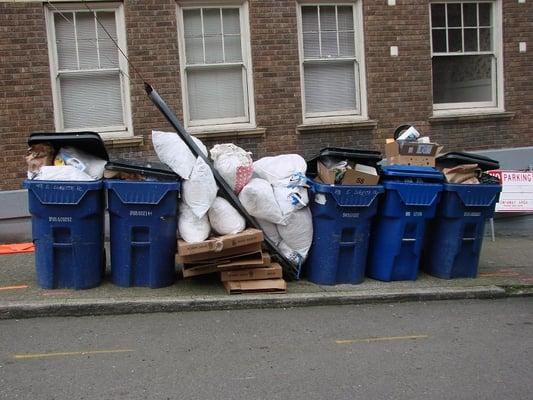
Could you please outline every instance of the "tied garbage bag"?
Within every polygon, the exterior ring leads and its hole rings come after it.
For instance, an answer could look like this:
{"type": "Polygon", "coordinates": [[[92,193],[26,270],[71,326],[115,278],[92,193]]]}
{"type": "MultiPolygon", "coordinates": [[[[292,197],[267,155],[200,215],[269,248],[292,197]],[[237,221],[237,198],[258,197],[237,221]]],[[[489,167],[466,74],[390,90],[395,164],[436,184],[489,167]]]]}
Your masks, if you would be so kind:
{"type": "Polygon", "coordinates": [[[302,208],[306,207],[309,201],[307,187],[308,189],[307,180],[304,174],[298,173],[277,182],[273,186],[274,195],[283,215],[286,215],[302,208]]]}
{"type": "Polygon", "coordinates": [[[182,192],[183,201],[189,206],[194,214],[199,218],[204,216],[212,205],[216,197],[218,189],[212,171],[205,161],[200,157],[198,157],[188,180],[183,181],[182,192]]]}
{"type": "Polygon", "coordinates": [[[87,153],[74,147],[67,146],[61,148],[55,158],[54,165],[59,166],[72,166],[88,175],[95,180],[102,179],[107,161],[87,153]]]}
{"type": "Polygon", "coordinates": [[[256,220],[260,226],[266,236],[277,246],[281,241],[282,240],[280,235],[279,234],[278,229],[276,225],[268,221],[261,219],[257,218],[256,220]]]}
{"type": "Polygon", "coordinates": [[[291,249],[297,252],[301,257],[303,262],[304,261],[310,248],[312,243],[313,233],[312,215],[308,207],[306,207],[290,214],[287,219],[285,226],[280,225],[277,227],[284,244],[291,249]]]}
{"type": "Polygon", "coordinates": [[[253,172],[253,161],[250,153],[235,145],[230,143],[228,144],[219,144],[214,146],[210,151],[210,155],[213,160],[215,168],[236,194],[239,194],[242,189],[250,180],[253,172]]]}
{"type": "Polygon", "coordinates": [[[194,243],[201,242],[207,239],[209,236],[211,229],[207,215],[199,218],[192,212],[191,208],[184,203],[181,203],[179,207],[178,230],[182,239],[189,243],[194,243]]]}
{"type": "Polygon", "coordinates": [[[239,199],[248,213],[254,217],[276,224],[284,223],[284,219],[280,208],[274,196],[272,185],[266,180],[258,178],[253,178],[242,190],[239,195],[239,199]]]}
{"type": "Polygon", "coordinates": [[[272,184],[275,184],[279,181],[291,177],[292,175],[299,174],[305,175],[307,168],[307,163],[302,157],[296,154],[287,154],[271,157],[265,157],[258,160],[253,164],[254,173],[259,177],[266,180],[272,184]]]}
{"type": "Polygon", "coordinates": [[[228,201],[221,197],[217,197],[208,212],[209,221],[214,231],[221,235],[242,233],[246,226],[245,220],[239,213],[228,201]]]}
{"type": "MultiPolygon", "coordinates": [[[[167,165],[177,174],[183,179],[189,179],[190,176],[196,163],[196,158],[190,150],[187,145],[176,133],[170,132],[152,131],[152,142],[156,153],[161,162],[167,165]]],[[[193,139],[202,152],[207,156],[207,149],[199,139],[193,137],[193,139]]]]}
{"type": "Polygon", "coordinates": [[[37,180],[64,181],[91,181],[96,180],[84,172],[70,165],[66,166],[42,166],[40,170],[32,179],[37,180]]]}

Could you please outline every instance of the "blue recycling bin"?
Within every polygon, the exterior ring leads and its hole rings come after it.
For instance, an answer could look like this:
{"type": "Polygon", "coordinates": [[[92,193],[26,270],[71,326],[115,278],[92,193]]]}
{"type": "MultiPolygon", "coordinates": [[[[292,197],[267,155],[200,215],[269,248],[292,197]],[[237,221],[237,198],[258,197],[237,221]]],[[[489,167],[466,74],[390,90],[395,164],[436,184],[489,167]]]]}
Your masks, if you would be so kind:
{"type": "Polygon", "coordinates": [[[139,286],[157,288],[168,286],[174,283],[176,278],[175,259],[177,235],[177,208],[180,186],[178,182],[132,181],[109,180],[104,183],[108,193],[108,209],[110,217],[111,271],[112,283],[124,287],[139,286]]]}
{"type": "Polygon", "coordinates": [[[79,182],[47,181],[25,180],[23,186],[28,189],[29,211],[32,217],[32,234],[35,247],[35,262],[38,285],[45,289],[67,288],[76,289],[86,289],[98,286],[101,282],[105,271],[104,232],[104,194],[102,181],[79,182]]]}
{"type": "Polygon", "coordinates": [[[382,182],[385,192],[381,199],[378,211],[378,216],[372,230],[369,260],[366,273],[369,277],[383,281],[412,280],[417,279],[427,221],[435,216],[437,205],[442,188],[443,174],[432,167],[393,165],[382,168],[382,182]]]}
{"type": "Polygon", "coordinates": [[[364,278],[371,222],[377,211],[378,197],[384,190],[382,186],[352,185],[329,185],[315,182],[313,186],[313,191],[310,206],[313,218],[313,241],[307,261],[307,276],[310,281],[319,284],[330,285],[344,283],[356,284],[362,282],[364,278]]]}
{"type": "Polygon", "coordinates": [[[485,184],[444,184],[440,202],[438,206],[436,217],[429,225],[422,267],[424,271],[434,276],[445,279],[458,278],[475,278],[477,274],[480,253],[484,234],[485,220],[492,217],[501,191],[501,185],[485,184]]]}

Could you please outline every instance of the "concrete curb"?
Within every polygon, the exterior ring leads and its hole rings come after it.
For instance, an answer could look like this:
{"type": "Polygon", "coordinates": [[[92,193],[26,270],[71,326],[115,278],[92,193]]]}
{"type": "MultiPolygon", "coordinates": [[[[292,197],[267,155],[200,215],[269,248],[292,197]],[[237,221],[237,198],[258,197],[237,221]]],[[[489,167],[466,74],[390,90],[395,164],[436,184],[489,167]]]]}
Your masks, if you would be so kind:
{"type": "Polygon", "coordinates": [[[179,298],[173,297],[158,298],[104,299],[77,299],[55,300],[32,302],[12,302],[0,303],[0,319],[16,319],[40,317],[75,316],[110,315],[142,313],[198,311],[252,309],[305,307],[312,306],[343,305],[416,301],[449,300],[456,299],[490,299],[508,297],[506,290],[497,286],[476,286],[472,287],[438,287],[403,290],[365,290],[354,292],[329,292],[286,294],[270,294],[198,297],[179,298]]]}

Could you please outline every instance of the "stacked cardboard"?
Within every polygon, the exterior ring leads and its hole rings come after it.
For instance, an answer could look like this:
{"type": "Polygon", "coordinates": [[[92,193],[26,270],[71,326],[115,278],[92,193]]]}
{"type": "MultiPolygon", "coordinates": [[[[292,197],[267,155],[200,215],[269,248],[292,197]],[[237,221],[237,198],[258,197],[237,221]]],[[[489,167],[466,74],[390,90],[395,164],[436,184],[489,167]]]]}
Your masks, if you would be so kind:
{"type": "Polygon", "coordinates": [[[247,229],[241,233],[216,237],[197,243],[188,243],[179,239],[177,247],[178,253],[176,262],[183,265],[183,277],[187,278],[209,274],[218,273],[222,282],[228,293],[233,294],[255,292],[285,292],[287,283],[282,279],[282,270],[280,265],[272,262],[269,254],[262,251],[263,232],[259,230],[253,229],[247,229]]]}

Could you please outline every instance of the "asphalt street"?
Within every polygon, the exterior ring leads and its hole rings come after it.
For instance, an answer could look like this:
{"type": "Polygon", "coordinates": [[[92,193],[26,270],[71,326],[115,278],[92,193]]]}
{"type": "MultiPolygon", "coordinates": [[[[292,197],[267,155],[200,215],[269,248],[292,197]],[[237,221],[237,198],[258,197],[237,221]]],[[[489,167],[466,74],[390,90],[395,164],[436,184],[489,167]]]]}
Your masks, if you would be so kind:
{"type": "Polygon", "coordinates": [[[68,318],[46,318],[19,320],[0,320],[0,399],[265,399],[531,399],[533,391],[533,297],[496,300],[452,301],[262,310],[220,311],[68,318]]]}

